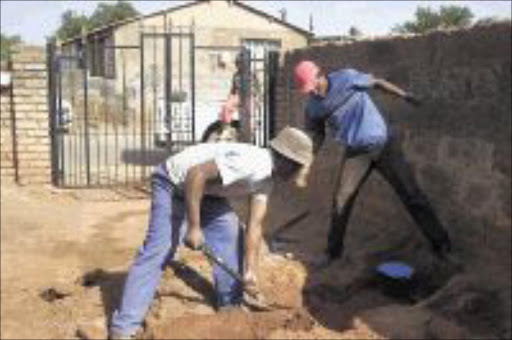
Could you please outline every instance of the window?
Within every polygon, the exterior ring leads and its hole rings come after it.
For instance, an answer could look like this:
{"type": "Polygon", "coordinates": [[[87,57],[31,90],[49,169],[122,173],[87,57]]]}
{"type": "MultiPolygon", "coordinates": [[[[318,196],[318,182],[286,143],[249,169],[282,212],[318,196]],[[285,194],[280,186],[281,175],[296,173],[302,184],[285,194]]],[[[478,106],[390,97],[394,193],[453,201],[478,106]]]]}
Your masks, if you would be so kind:
{"type": "Polygon", "coordinates": [[[279,51],[281,48],[281,40],[253,39],[243,39],[243,46],[251,51],[251,58],[264,58],[265,51],[279,51]]]}
{"type": "Polygon", "coordinates": [[[115,78],[115,49],[111,47],[114,45],[112,34],[104,36],[96,36],[88,38],[88,64],[91,77],[103,77],[112,79],[115,78]]]}
{"type": "Polygon", "coordinates": [[[116,56],[115,49],[113,48],[114,44],[114,40],[113,35],[109,35],[105,40],[104,49],[104,77],[107,78],[111,79],[115,79],[116,76],[115,61],[116,56]]]}

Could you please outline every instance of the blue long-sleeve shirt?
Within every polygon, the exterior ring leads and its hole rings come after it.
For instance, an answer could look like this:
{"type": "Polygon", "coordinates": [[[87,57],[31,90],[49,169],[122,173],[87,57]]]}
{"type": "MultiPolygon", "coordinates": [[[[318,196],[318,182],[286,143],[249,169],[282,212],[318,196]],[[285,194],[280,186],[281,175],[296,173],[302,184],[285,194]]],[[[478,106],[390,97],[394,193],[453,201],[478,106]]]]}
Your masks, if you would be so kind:
{"type": "Polygon", "coordinates": [[[354,150],[370,150],[384,144],[388,137],[388,128],[381,114],[367,93],[368,88],[371,87],[371,76],[352,69],[341,69],[327,75],[328,86],[327,95],[323,97],[316,95],[310,96],[306,108],[306,129],[313,131],[323,131],[326,123],[337,142],[354,150]]]}

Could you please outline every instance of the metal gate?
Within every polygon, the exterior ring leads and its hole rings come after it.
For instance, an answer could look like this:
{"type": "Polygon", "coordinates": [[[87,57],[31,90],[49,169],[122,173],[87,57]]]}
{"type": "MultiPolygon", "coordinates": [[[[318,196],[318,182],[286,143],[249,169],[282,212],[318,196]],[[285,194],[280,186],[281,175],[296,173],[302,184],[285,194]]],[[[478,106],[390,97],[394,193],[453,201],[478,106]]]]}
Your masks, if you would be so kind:
{"type": "Polygon", "coordinates": [[[217,119],[221,104],[228,94],[231,82],[230,65],[236,55],[243,54],[247,72],[243,77],[241,119],[251,119],[250,141],[264,147],[273,132],[274,87],[278,61],[278,52],[272,52],[256,57],[243,47],[213,46],[196,46],[194,34],[190,28],[180,27],[179,29],[164,33],[148,32],[140,33],[137,44],[121,46],[105,40],[84,40],[78,50],[64,51],[53,44],[48,45],[49,91],[52,152],[52,180],[54,185],[62,187],[85,187],[137,185],[145,185],[153,166],[187,146],[199,141],[202,132],[210,122],[217,119]],[[257,95],[251,91],[251,79],[257,79],[261,84],[261,98],[257,101],[252,98],[257,95]],[[227,78],[219,76],[222,72],[211,65],[225,63],[227,78]],[[108,65],[108,58],[116,60],[114,65],[108,65]],[[229,53],[232,58],[226,58],[229,53]]]}

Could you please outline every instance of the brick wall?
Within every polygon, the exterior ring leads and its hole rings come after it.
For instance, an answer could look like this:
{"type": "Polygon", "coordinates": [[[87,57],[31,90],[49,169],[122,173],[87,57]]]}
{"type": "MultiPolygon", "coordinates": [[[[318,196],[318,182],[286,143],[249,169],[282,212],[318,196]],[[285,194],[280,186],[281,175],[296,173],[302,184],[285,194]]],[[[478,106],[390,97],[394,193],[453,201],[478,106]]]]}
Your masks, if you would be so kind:
{"type": "MultiPolygon", "coordinates": [[[[14,178],[14,168],[13,151],[11,123],[10,87],[6,86],[1,88],[0,113],[0,126],[1,130],[0,139],[0,173],[2,178],[14,178]]],[[[9,68],[8,62],[1,62],[1,68],[2,72],[7,72],[9,68]]]]}
{"type": "Polygon", "coordinates": [[[47,86],[46,55],[43,48],[30,46],[21,46],[13,56],[12,65],[13,107],[11,108],[10,91],[3,91],[1,97],[1,174],[2,180],[13,180],[15,176],[15,168],[16,162],[19,184],[42,183],[49,183],[51,170],[50,155],[49,118],[47,100],[47,86]],[[13,143],[12,126],[12,115],[14,115],[15,122],[15,143],[13,143]],[[13,147],[17,150],[17,155],[13,151],[13,147]]]}
{"type": "MultiPolygon", "coordinates": [[[[372,91],[371,95],[386,118],[402,138],[406,155],[413,164],[419,181],[455,240],[455,246],[469,258],[485,259],[475,251],[485,245],[510,266],[511,226],[511,24],[498,24],[492,26],[461,31],[437,32],[428,35],[409,38],[399,37],[381,40],[357,42],[345,45],[313,47],[294,51],[286,56],[278,87],[278,128],[288,124],[303,128],[303,113],[304,101],[289,84],[292,66],[302,59],[311,59],[330,70],[347,67],[356,68],[389,80],[424,97],[425,105],[420,108],[412,107],[400,100],[372,91]]],[[[348,238],[360,236],[369,239],[395,234],[398,238],[415,231],[414,224],[390,187],[380,176],[373,174],[360,194],[348,234],[348,238]]],[[[316,163],[310,189],[316,211],[328,210],[335,164],[338,160],[333,142],[327,141],[316,163]]]]}

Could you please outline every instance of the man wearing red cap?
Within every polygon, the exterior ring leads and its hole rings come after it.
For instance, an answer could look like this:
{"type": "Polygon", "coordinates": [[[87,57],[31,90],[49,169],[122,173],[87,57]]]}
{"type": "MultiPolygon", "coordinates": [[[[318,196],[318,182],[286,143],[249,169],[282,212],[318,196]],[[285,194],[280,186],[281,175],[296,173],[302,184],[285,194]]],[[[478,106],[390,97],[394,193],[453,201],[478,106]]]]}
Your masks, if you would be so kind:
{"type": "Polygon", "coordinates": [[[263,95],[260,83],[254,72],[248,72],[247,65],[247,59],[244,63],[244,58],[248,58],[247,53],[241,52],[236,55],[235,65],[237,69],[232,78],[231,88],[228,97],[221,107],[218,120],[209,125],[203,134],[201,141],[206,142],[231,141],[236,141],[253,142],[250,107],[254,107],[254,110],[259,110],[263,95]],[[250,103],[255,99],[255,105],[250,103]],[[248,79],[244,79],[246,75],[248,79]],[[245,85],[245,90],[242,89],[245,85]],[[242,112],[242,117],[239,116],[242,112]]]}
{"type": "Polygon", "coordinates": [[[350,214],[360,188],[372,170],[376,169],[392,186],[423,233],[430,242],[435,253],[441,256],[450,251],[451,247],[450,238],[432,208],[427,198],[418,186],[413,173],[403,154],[400,143],[388,127],[381,114],[367,93],[369,88],[376,88],[401,98],[418,107],[422,103],[413,95],[382,79],[378,79],[353,69],[342,69],[326,74],[312,61],[302,61],[294,68],[294,78],[299,91],[308,97],[305,113],[305,128],[313,137],[315,153],[320,149],[325,137],[325,125],[329,127],[336,142],[341,146],[342,160],[336,179],[336,193],[334,197],[326,255],[322,262],[326,264],[342,256],[344,245],[344,237],[350,214]]]}

